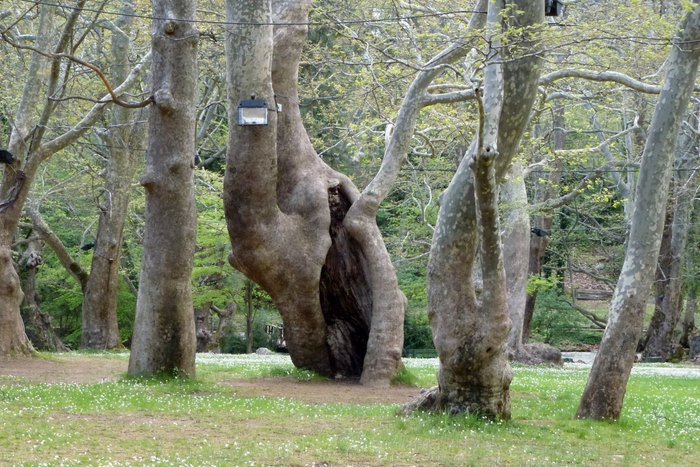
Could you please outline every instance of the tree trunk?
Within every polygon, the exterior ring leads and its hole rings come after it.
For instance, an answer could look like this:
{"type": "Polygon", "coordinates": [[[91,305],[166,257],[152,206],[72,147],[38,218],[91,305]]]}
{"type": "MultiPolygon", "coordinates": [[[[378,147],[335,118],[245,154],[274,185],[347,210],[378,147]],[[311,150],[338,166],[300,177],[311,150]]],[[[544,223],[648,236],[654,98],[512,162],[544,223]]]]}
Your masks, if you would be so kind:
{"type": "Polygon", "coordinates": [[[227,21],[241,23],[263,23],[251,26],[239,25],[236,34],[227,36],[229,122],[228,164],[225,179],[225,211],[233,249],[230,263],[267,291],[282,315],[287,346],[294,364],[326,375],[359,378],[366,384],[387,385],[400,366],[404,298],[398,288],[395,273],[375,222],[366,223],[349,214],[360,195],[350,180],[326,166],[316,154],[306,133],[301,118],[297,86],[298,66],[305,37],[310,2],[275,1],[273,14],[270,2],[232,1],[227,1],[227,21]],[[235,126],[238,103],[253,96],[265,100],[270,111],[268,126],[235,126]],[[295,24],[274,29],[265,25],[273,21],[295,24]],[[282,112],[275,112],[275,103],[281,104],[282,112]]]}
{"type": "Polygon", "coordinates": [[[182,374],[193,376],[195,372],[196,339],[191,294],[191,276],[196,234],[196,211],[194,201],[193,161],[195,128],[194,114],[197,74],[197,46],[199,34],[195,28],[196,2],[184,0],[154,0],[153,5],[154,24],[152,44],[154,60],[153,67],[154,104],[149,119],[149,142],[146,160],[146,172],[141,181],[146,193],[144,248],[131,353],[128,372],[130,376],[162,374],[182,374]]]}
{"type": "MultiPolygon", "coordinates": [[[[0,250],[7,250],[8,261],[0,261],[0,276],[6,277],[5,286],[0,289],[0,353],[30,353],[32,349],[25,335],[19,308],[22,301],[22,293],[16,271],[13,270],[10,249],[32,182],[41,164],[54,154],[71,144],[87,132],[99,118],[112,96],[103,97],[71,128],[50,140],[43,140],[58,102],[54,97],[59,94],[69,75],[64,73],[69,67],[62,68],[60,59],[49,60],[43,55],[33,51],[26,78],[21,99],[16,112],[8,149],[15,157],[14,163],[4,165],[4,174],[0,191],[0,250]],[[42,95],[46,98],[42,109],[39,104],[42,95]]],[[[39,17],[36,35],[35,48],[42,51],[51,51],[55,54],[62,54],[69,50],[73,43],[73,33],[85,2],[81,0],[66,18],[62,29],[58,35],[52,22],[57,8],[51,5],[38,5],[39,17]],[[56,45],[52,47],[52,42],[57,36],[56,45]]],[[[150,58],[149,53],[120,85],[113,89],[113,94],[119,96],[135,81],[143,69],[143,64],[150,58]]]]}
{"type": "Polygon", "coordinates": [[[249,354],[253,352],[253,325],[255,316],[255,312],[253,304],[253,292],[254,284],[251,280],[246,280],[245,287],[245,303],[246,309],[245,322],[246,326],[245,330],[246,352],[249,354]]]}
{"type": "Polygon", "coordinates": [[[695,333],[695,315],[697,302],[696,293],[697,293],[695,288],[691,288],[688,294],[682,326],[681,337],[679,343],[685,348],[690,348],[689,340],[695,333]]]}
{"type": "MultiPolygon", "coordinates": [[[[505,290],[505,279],[500,277],[496,259],[500,254],[498,242],[485,236],[492,228],[484,220],[483,206],[477,210],[475,194],[478,190],[470,166],[477,145],[472,145],[472,150],[465,156],[449,186],[443,194],[428,267],[428,312],[440,361],[438,388],[426,394],[423,400],[408,409],[417,408],[454,412],[475,412],[491,418],[508,418],[510,414],[509,387],[512,373],[506,356],[506,347],[510,326],[505,298],[501,304],[499,290],[505,290]],[[482,235],[482,255],[487,249],[490,260],[482,260],[484,281],[490,280],[481,303],[477,301],[472,283],[472,269],[477,247],[477,228],[482,235]]],[[[537,42],[525,31],[520,37],[521,42],[508,44],[487,66],[485,80],[485,141],[490,142],[497,130],[497,156],[494,163],[496,181],[502,179],[518,148],[521,137],[526,127],[537,92],[540,60],[537,56],[537,42]],[[494,91],[502,87],[502,97],[494,91]],[[500,98],[503,110],[496,105],[500,98]]],[[[543,2],[507,1],[488,2],[490,28],[499,28],[495,38],[500,36],[500,10],[506,6],[508,27],[521,28],[521,32],[543,22],[543,2]]],[[[491,54],[499,49],[497,45],[491,54]]]]}
{"type": "Polygon", "coordinates": [[[501,200],[505,207],[504,218],[503,251],[506,268],[506,275],[508,291],[508,306],[509,314],[512,325],[508,341],[509,358],[517,360],[525,353],[523,345],[524,315],[526,305],[528,274],[528,253],[530,245],[530,223],[523,170],[520,162],[514,162],[508,177],[501,187],[501,200]]]}
{"type": "MultiPolygon", "coordinates": [[[[99,221],[89,278],[84,289],[82,309],[82,330],[81,347],[96,349],[114,349],[122,346],[117,321],[117,300],[123,228],[126,221],[129,201],[130,187],[134,176],[136,159],[129,148],[137,147],[143,139],[143,134],[135,127],[138,123],[131,121],[131,116],[136,112],[120,107],[112,107],[111,127],[106,138],[110,153],[106,175],[106,182],[99,214],[99,221]]],[[[120,11],[125,15],[117,18],[112,37],[112,57],[111,76],[120,81],[124,80],[129,72],[129,34],[134,12],[131,1],[124,1],[120,11]]]]}
{"type": "Polygon", "coordinates": [[[27,333],[34,347],[38,350],[56,352],[66,352],[68,349],[54,331],[51,322],[51,316],[41,311],[38,294],[36,290],[36,279],[38,267],[44,262],[41,255],[43,246],[41,240],[35,239],[29,241],[20,263],[25,269],[25,274],[24,289],[25,295],[23,315],[27,324],[27,333]]]}
{"type": "MultiPolygon", "coordinates": [[[[557,196],[560,184],[563,165],[561,159],[557,158],[553,164],[552,170],[544,183],[540,182],[537,176],[534,185],[533,205],[547,202],[557,196]]],[[[528,274],[541,276],[543,271],[543,260],[549,241],[549,236],[530,235],[528,274]]],[[[553,138],[552,147],[554,151],[565,149],[565,134],[564,129],[566,124],[563,106],[556,106],[553,111],[552,132],[553,138]]],[[[527,295],[524,313],[522,339],[524,344],[529,341],[531,323],[534,313],[538,291],[536,289],[527,295]]],[[[533,215],[533,226],[551,233],[553,218],[551,212],[544,212],[533,215]]]]}
{"type": "Polygon", "coordinates": [[[621,412],[627,383],[635,357],[635,352],[642,330],[643,314],[653,276],[660,245],[673,156],[678,138],[678,132],[692,91],[700,57],[700,7],[696,7],[687,16],[671,51],[664,86],[655,109],[644,150],[635,200],[635,206],[624,263],[613,298],[607,326],[577,412],[577,418],[608,419],[617,420],[621,412]]]}
{"type": "MultiPolygon", "coordinates": [[[[674,332],[680,319],[682,303],[681,297],[685,259],[689,252],[686,248],[692,220],[693,201],[699,181],[695,171],[699,160],[698,153],[697,135],[691,131],[685,131],[678,153],[677,168],[672,185],[674,194],[673,201],[669,207],[669,221],[663,235],[659,257],[659,270],[663,273],[663,277],[657,277],[657,301],[654,314],[648,329],[643,354],[645,358],[659,357],[665,360],[669,359],[673,353],[674,339],[674,332]]],[[[694,126],[698,130],[698,112],[700,106],[696,104],[694,114],[696,122],[694,126]]]]}

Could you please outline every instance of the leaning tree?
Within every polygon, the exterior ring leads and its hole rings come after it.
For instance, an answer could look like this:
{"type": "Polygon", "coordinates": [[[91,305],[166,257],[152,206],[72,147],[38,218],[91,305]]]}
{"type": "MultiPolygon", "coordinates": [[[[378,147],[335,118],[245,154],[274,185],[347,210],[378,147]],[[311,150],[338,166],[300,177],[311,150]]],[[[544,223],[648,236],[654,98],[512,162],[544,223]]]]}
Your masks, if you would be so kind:
{"type": "Polygon", "coordinates": [[[578,418],[607,419],[618,419],[621,412],[627,384],[635,357],[636,348],[641,336],[644,313],[660,247],[673,158],[676,148],[679,129],[687,110],[688,102],[694,86],[700,59],[700,6],[695,6],[687,15],[677,35],[672,42],[672,48],[668,59],[665,81],[648,130],[640,170],[625,258],[612,301],[607,326],[577,412],[578,418]]]}

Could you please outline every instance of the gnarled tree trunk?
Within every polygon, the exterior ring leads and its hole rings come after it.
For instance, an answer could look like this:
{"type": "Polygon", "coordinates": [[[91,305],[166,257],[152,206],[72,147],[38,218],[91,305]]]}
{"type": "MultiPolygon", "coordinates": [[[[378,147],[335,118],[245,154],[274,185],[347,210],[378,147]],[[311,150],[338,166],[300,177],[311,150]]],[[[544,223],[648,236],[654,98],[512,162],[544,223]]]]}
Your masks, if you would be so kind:
{"type": "MultiPolygon", "coordinates": [[[[474,144],[462,161],[453,179],[441,199],[441,207],[431,249],[428,271],[428,312],[440,361],[438,387],[408,409],[416,408],[478,413],[489,418],[508,418],[510,414],[509,388],[511,372],[506,353],[510,324],[505,296],[505,279],[501,273],[498,259],[501,255],[499,242],[493,238],[494,222],[487,222],[482,201],[477,201],[484,193],[478,194],[484,176],[474,172],[470,167],[478,145],[474,144]],[[477,228],[482,238],[482,267],[485,293],[480,303],[476,298],[472,282],[472,268],[478,245],[477,228]]],[[[489,54],[498,53],[486,67],[484,108],[486,126],[484,147],[489,147],[496,140],[497,155],[493,164],[495,180],[501,180],[510,165],[528,121],[537,91],[540,61],[537,55],[537,44],[528,28],[543,22],[543,3],[521,0],[488,2],[488,15],[494,48],[489,54]],[[522,28],[521,42],[507,44],[500,50],[496,41],[506,20],[509,27],[522,28]],[[508,13],[502,18],[501,11],[505,8],[508,13]],[[502,96],[496,91],[502,88],[502,96]]]]}
{"type": "Polygon", "coordinates": [[[696,6],[687,16],[674,42],[668,61],[668,67],[663,87],[650,125],[642,159],[625,259],[612,302],[607,326],[577,412],[577,418],[608,419],[617,420],[621,412],[627,384],[635,356],[636,347],[642,332],[644,309],[649,293],[660,245],[672,163],[678,137],[678,133],[694,84],[700,59],[700,7],[696,6]]]}
{"type": "Polygon", "coordinates": [[[229,122],[228,164],[225,179],[225,211],[233,249],[231,263],[268,292],[282,315],[286,342],[294,364],[330,376],[360,378],[364,384],[387,385],[400,366],[404,299],[398,288],[395,273],[375,222],[351,222],[348,214],[361,195],[348,178],[332,170],[316,155],[302,123],[297,90],[298,66],[305,37],[310,1],[231,1],[227,2],[227,20],[242,24],[227,39],[229,122]],[[253,96],[265,100],[270,111],[268,126],[235,126],[238,103],[253,96]],[[269,24],[273,21],[288,23],[275,29],[269,24]],[[280,113],[275,111],[276,103],[282,106],[280,113]]]}
{"type": "Polygon", "coordinates": [[[191,277],[196,234],[196,210],[194,200],[194,169],[195,103],[197,72],[197,46],[199,35],[195,27],[196,2],[185,0],[154,0],[153,5],[154,22],[152,43],[154,60],[152,69],[154,93],[149,123],[149,143],[146,162],[146,172],[141,181],[146,193],[144,248],[131,353],[128,372],[130,376],[162,374],[182,374],[193,376],[195,372],[196,338],[191,292],[191,277]]]}

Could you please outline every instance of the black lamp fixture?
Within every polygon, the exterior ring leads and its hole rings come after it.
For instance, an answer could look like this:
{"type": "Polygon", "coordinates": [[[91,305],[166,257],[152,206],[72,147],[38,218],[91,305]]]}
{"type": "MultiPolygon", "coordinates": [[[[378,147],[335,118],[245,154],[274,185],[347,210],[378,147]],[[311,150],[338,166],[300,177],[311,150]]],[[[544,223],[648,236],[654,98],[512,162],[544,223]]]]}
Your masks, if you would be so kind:
{"type": "Polygon", "coordinates": [[[260,99],[256,99],[255,96],[251,96],[251,99],[241,101],[238,107],[238,125],[243,126],[251,126],[268,125],[268,110],[267,101],[260,99]]]}
{"type": "Polygon", "coordinates": [[[559,0],[545,0],[545,16],[561,16],[563,9],[563,1],[559,0]]]}

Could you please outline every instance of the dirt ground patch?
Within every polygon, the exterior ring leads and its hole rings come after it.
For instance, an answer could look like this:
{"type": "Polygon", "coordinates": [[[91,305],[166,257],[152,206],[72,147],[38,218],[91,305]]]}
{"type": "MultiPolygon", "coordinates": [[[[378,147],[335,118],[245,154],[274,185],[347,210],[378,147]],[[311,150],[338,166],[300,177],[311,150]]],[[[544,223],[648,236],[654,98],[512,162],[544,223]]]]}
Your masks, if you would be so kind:
{"type": "Polygon", "coordinates": [[[0,357],[0,384],[11,384],[14,379],[35,383],[65,383],[86,384],[117,381],[127,370],[128,362],[122,359],[110,358],[93,358],[81,356],[72,356],[68,357],[52,356],[51,358],[31,357],[14,358],[10,359],[0,357]]]}
{"type": "Polygon", "coordinates": [[[292,378],[281,377],[279,378],[263,378],[248,380],[232,380],[221,382],[227,386],[233,387],[238,394],[243,396],[258,397],[262,396],[294,399],[310,403],[316,403],[375,404],[404,404],[420,394],[420,388],[404,386],[394,386],[384,389],[379,389],[363,386],[355,382],[317,381],[299,381],[292,378]]]}
{"type": "MultiPolygon", "coordinates": [[[[243,379],[226,380],[221,382],[224,386],[233,388],[238,395],[244,397],[276,397],[293,399],[311,403],[386,404],[396,403],[401,404],[409,401],[420,393],[420,388],[399,386],[379,390],[363,386],[355,382],[317,381],[301,381],[288,377],[273,378],[243,379]]],[[[0,385],[14,384],[18,381],[51,384],[56,383],[91,384],[116,381],[127,372],[128,361],[124,359],[81,356],[53,356],[49,358],[26,358],[0,359],[0,385]]]]}

